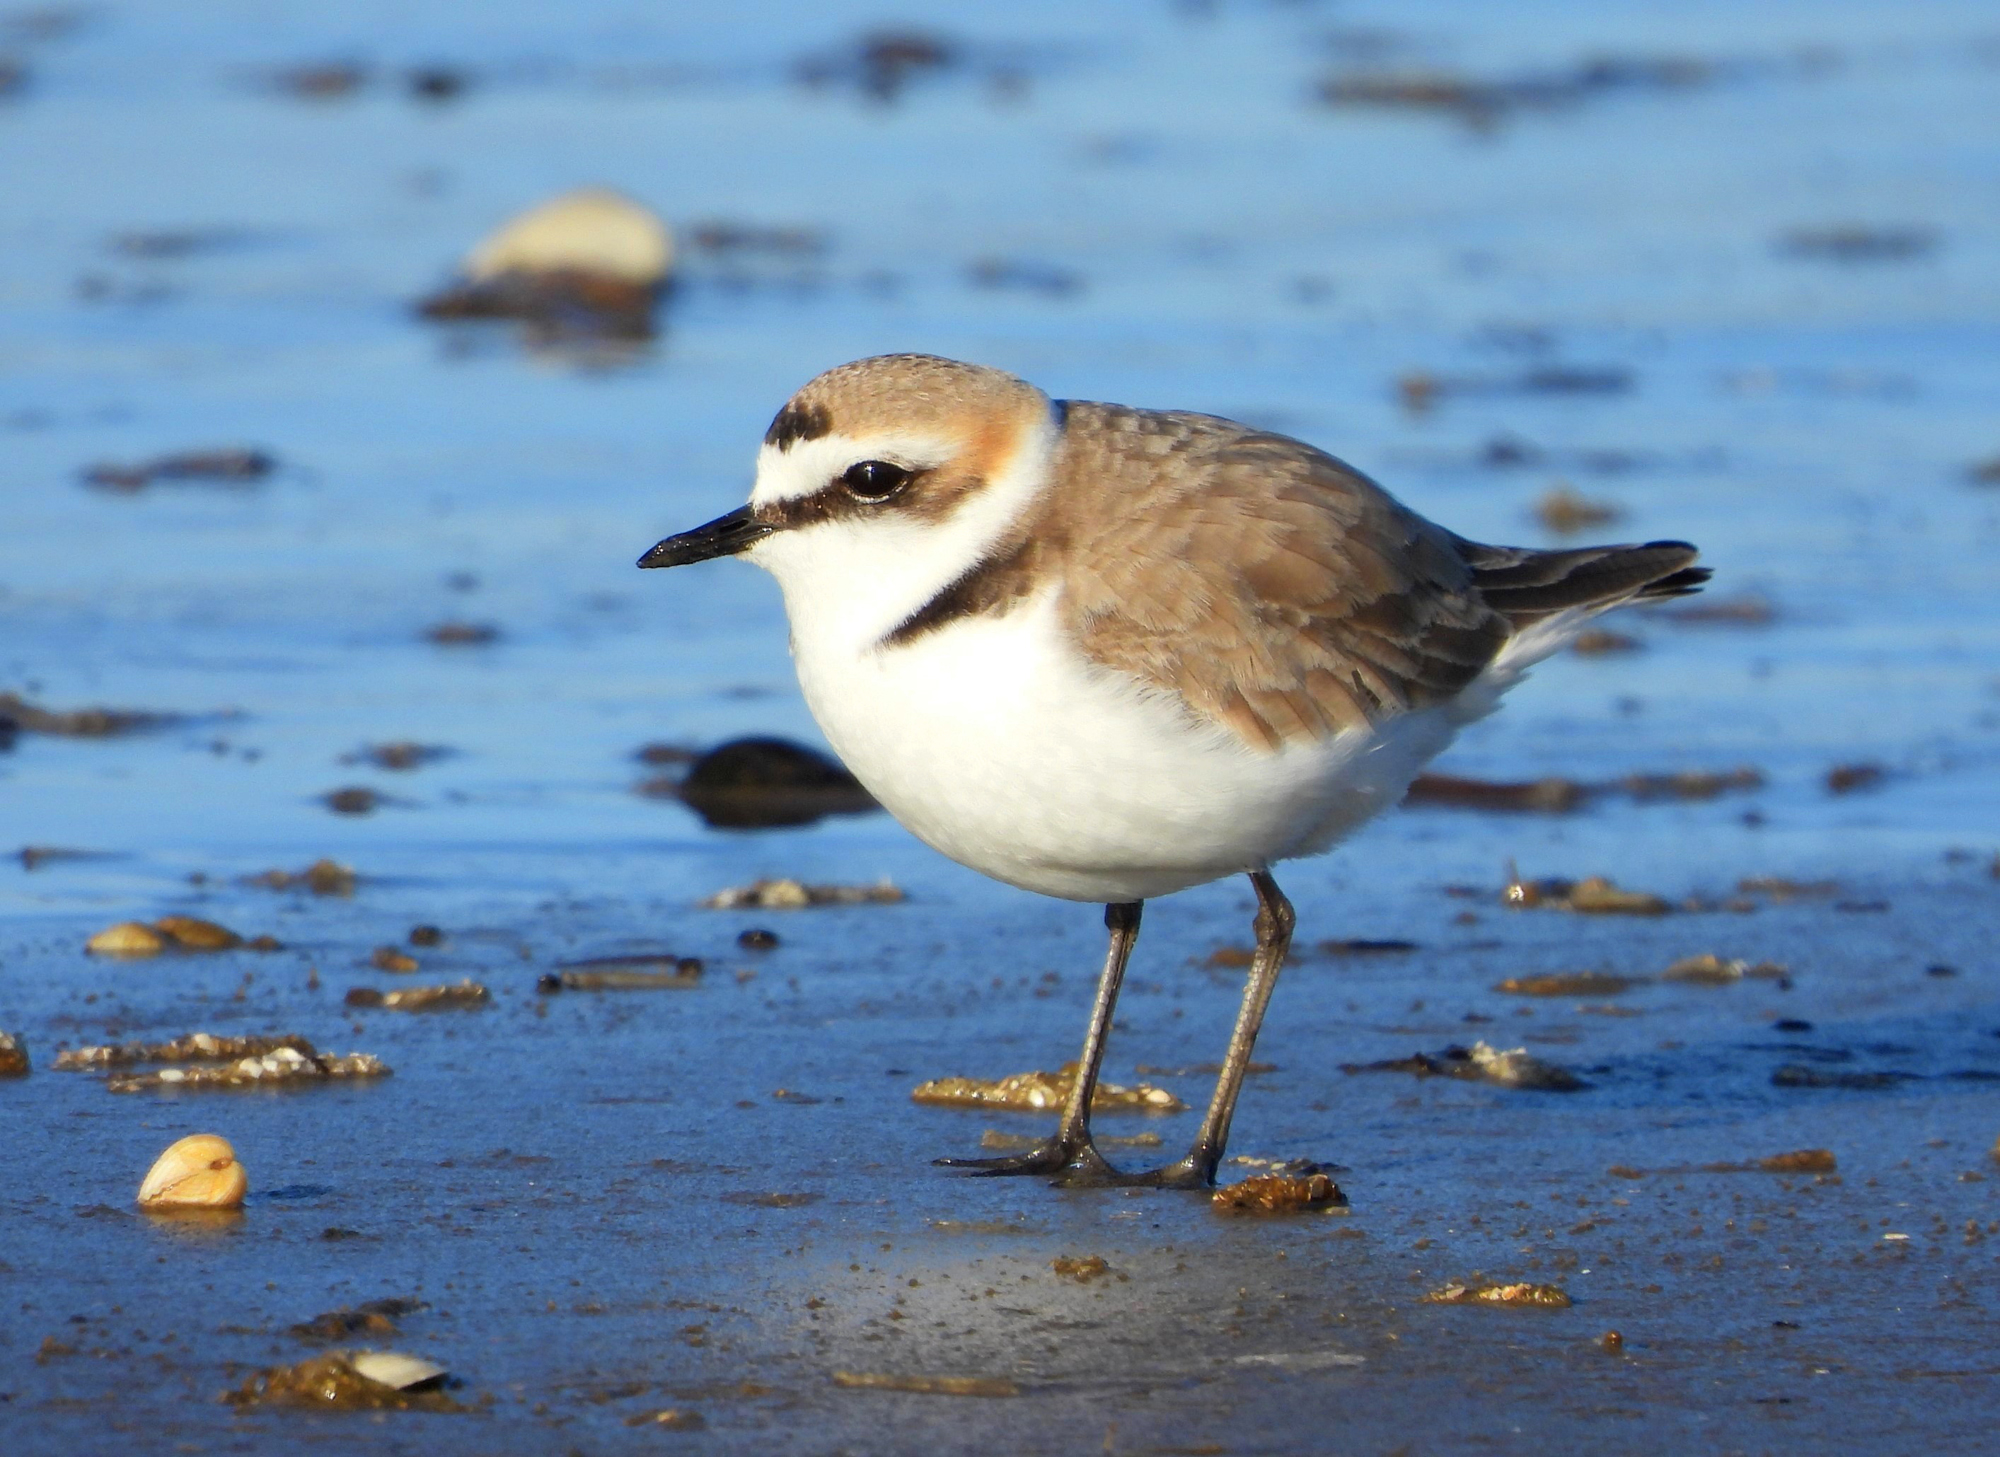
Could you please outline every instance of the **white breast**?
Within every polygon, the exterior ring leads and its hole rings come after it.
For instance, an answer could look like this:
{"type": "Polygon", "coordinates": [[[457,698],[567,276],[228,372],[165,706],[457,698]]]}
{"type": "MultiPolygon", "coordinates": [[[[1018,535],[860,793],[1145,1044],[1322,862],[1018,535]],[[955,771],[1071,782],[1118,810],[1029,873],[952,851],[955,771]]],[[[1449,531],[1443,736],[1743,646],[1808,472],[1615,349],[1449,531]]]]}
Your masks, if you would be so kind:
{"type": "Polygon", "coordinates": [[[1246,746],[1222,728],[1197,725],[1169,698],[1089,664],[1063,636],[1052,594],[1002,616],[967,618],[901,647],[855,647],[851,634],[814,631],[812,615],[793,608],[794,650],[805,698],[835,750],[899,821],[938,851],[999,880],[1056,897],[1105,902],[1149,898],[1291,857],[1320,852],[1400,797],[1420,766],[1447,744],[1459,721],[1439,710],[1407,715],[1385,726],[1269,753],[1246,746]]]}

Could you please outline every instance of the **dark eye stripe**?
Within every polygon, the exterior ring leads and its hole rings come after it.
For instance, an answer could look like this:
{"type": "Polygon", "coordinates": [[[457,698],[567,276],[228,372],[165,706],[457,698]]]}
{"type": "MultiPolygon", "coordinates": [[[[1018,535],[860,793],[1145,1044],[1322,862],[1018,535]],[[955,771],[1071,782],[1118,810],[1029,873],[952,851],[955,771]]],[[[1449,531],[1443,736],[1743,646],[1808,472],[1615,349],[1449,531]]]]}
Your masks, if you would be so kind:
{"type": "Polygon", "coordinates": [[[755,514],[758,520],[780,530],[809,526],[830,521],[864,518],[879,510],[888,501],[867,501],[857,498],[839,477],[810,495],[770,502],[756,507],[755,514]]]}
{"type": "Polygon", "coordinates": [[[934,470],[895,466],[892,462],[868,461],[858,463],[809,495],[769,502],[754,508],[757,520],[775,530],[786,530],[830,521],[867,518],[888,509],[930,523],[945,520],[965,497],[983,487],[984,481],[934,470]],[[905,477],[895,489],[882,494],[858,495],[847,478],[864,465],[900,471],[905,477]]]}

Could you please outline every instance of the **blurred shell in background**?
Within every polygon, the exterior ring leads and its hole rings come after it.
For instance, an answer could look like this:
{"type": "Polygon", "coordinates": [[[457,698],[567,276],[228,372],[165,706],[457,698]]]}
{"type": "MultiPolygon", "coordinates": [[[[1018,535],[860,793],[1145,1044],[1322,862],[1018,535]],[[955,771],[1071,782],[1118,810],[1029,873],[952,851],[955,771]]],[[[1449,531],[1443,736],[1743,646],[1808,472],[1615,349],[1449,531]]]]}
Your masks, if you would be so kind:
{"type": "Polygon", "coordinates": [[[472,250],[462,267],[466,279],[481,283],[511,273],[573,272],[655,289],[665,283],[675,255],[671,234],[663,221],[641,204],[608,188],[586,188],[564,193],[515,217],[472,250]]]}
{"type": "Polygon", "coordinates": [[[645,340],[654,335],[653,310],[669,279],[674,257],[672,234],[660,218],[635,201],[607,188],[586,188],[562,194],[517,216],[478,245],[462,262],[459,279],[417,305],[422,316],[435,319],[512,319],[527,322],[540,340],[645,340]]]}

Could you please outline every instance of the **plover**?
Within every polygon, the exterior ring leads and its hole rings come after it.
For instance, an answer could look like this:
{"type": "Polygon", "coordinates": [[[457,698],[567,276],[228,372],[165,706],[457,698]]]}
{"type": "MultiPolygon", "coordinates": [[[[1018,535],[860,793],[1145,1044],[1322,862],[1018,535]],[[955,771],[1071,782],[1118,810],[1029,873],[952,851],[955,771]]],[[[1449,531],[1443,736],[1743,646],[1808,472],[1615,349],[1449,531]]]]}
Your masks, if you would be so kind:
{"type": "Polygon", "coordinates": [[[749,504],[650,548],[638,565],[661,568],[738,554],[773,573],[783,590],[802,692],[832,747],[899,822],[941,853],[1002,882],[1051,896],[1105,904],[1110,943],[1071,1094],[1052,1138],[1019,1157],[939,1160],[983,1174],[1048,1174],[1060,1182],[1206,1186],[1223,1154],[1243,1077],[1292,934],[1295,913],[1271,875],[1276,862],[1321,853],[1400,798],[1423,764],[1601,610],[1695,591],[1709,574],[1680,541],[1546,551],[1475,544],[1423,519],[1354,468],[1303,442],[1213,416],[1052,399],[1027,382],[995,369],[910,353],[846,363],[811,380],[782,408],[765,434],[749,504]],[[1088,1118],[1116,999],[1146,900],[1241,872],[1259,901],[1247,986],[1212,1099],[1188,1156],[1147,1174],[1118,1174],[1093,1148],[1088,1118]]]}

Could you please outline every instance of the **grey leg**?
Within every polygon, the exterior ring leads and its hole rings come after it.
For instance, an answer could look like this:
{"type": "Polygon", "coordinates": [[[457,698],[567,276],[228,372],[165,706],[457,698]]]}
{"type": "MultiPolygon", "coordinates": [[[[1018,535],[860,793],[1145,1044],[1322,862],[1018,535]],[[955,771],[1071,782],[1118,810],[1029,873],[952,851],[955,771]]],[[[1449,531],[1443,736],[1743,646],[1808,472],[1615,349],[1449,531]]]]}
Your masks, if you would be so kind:
{"type": "Polygon", "coordinates": [[[1129,1178],[1128,1182],[1171,1188],[1203,1188],[1213,1183],[1215,1171],[1224,1152],[1240,1090],[1262,1022],[1290,944],[1295,922],[1294,910],[1267,871],[1250,874],[1260,905],[1254,921],[1256,946],[1243,999],[1212,1099],[1193,1147],[1184,1159],[1163,1168],[1129,1178]]]}
{"type": "Polygon", "coordinates": [[[1055,1135],[1037,1147],[1019,1155],[991,1158],[941,1158],[934,1162],[984,1176],[1031,1174],[1053,1174],[1059,1184],[1115,1183],[1117,1176],[1094,1147],[1089,1130],[1089,1112],[1122,979],[1139,930],[1143,902],[1107,904],[1105,918],[1109,934],[1109,946],[1079,1064],[1078,1074],[1055,1135]]]}

